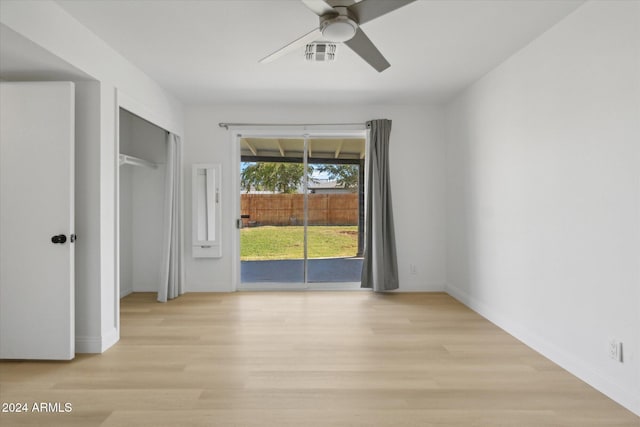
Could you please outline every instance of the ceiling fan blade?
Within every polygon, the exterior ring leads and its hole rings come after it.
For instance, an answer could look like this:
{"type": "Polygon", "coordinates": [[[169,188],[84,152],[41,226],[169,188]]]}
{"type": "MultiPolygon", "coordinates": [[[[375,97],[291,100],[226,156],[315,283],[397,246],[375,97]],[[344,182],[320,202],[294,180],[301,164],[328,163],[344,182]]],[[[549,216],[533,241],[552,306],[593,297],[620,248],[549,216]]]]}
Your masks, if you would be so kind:
{"type": "Polygon", "coordinates": [[[322,16],[329,13],[337,13],[330,4],[323,0],[301,0],[309,9],[319,16],[322,16]]]}
{"type": "Polygon", "coordinates": [[[268,63],[273,61],[307,44],[317,40],[321,37],[321,31],[317,28],[304,35],[292,42],[258,61],[260,63],[268,63]]]}
{"type": "Polygon", "coordinates": [[[363,59],[379,72],[381,72],[390,67],[390,64],[361,29],[359,27],[354,37],[344,43],[349,47],[363,59]]]}
{"type": "Polygon", "coordinates": [[[364,0],[350,6],[348,9],[355,15],[359,24],[363,24],[402,7],[416,0],[364,0]]]}

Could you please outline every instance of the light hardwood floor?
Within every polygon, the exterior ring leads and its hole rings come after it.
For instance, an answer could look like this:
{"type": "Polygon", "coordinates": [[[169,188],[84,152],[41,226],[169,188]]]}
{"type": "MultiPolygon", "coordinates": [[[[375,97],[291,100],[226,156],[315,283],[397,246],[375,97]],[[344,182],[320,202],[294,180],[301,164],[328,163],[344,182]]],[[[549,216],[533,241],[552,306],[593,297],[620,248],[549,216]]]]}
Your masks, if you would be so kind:
{"type": "Polygon", "coordinates": [[[639,418],[554,364],[447,295],[439,293],[381,295],[365,292],[336,292],[242,293],[224,294],[188,294],[166,304],[156,303],[154,294],[131,294],[121,302],[121,341],[102,355],[79,355],[73,362],[0,362],[0,401],[5,402],[71,402],[72,413],[0,414],[0,425],[93,426],[180,426],[185,425],[244,426],[640,426],[639,418]]]}

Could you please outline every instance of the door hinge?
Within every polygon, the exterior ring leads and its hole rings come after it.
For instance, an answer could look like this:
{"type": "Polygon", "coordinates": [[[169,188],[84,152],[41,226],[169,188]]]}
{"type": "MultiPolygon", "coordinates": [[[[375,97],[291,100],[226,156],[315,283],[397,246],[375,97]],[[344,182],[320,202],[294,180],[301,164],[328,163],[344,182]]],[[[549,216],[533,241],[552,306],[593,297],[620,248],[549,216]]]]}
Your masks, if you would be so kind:
{"type": "Polygon", "coordinates": [[[236,222],[236,226],[238,229],[242,229],[243,228],[242,225],[243,225],[242,223],[242,219],[237,219],[236,222]]]}

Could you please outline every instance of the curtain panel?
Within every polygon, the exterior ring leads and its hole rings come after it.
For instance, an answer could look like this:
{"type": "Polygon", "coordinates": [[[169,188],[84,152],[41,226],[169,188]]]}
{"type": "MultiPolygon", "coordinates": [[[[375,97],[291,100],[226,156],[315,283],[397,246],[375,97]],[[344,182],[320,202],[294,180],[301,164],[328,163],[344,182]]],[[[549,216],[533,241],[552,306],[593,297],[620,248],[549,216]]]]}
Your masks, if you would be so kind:
{"type": "Polygon", "coordinates": [[[167,159],[165,181],[164,229],[162,261],[158,295],[158,301],[163,302],[175,298],[184,293],[184,274],[182,244],[182,165],[182,150],[180,138],[176,135],[168,133],[167,138],[167,159]]]}
{"type": "Polygon", "coordinates": [[[367,167],[367,182],[368,188],[365,212],[365,248],[361,284],[361,288],[370,288],[377,292],[393,290],[399,287],[394,225],[390,182],[389,161],[389,144],[392,120],[382,119],[366,122],[370,131],[369,146],[366,159],[367,167]]]}

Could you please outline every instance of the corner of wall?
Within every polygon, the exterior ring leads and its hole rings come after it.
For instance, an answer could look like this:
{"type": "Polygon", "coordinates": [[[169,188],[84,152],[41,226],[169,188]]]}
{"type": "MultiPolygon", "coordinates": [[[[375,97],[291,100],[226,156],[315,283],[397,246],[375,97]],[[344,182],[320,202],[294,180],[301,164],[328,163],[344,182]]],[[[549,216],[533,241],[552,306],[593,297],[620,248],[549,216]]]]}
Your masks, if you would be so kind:
{"type": "Polygon", "coordinates": [[[106,333],[100,336],[76,336],[75,343],[75,352],[82,354],[98,354],[102,353],[119,341],[119,331],[115,328],[113,328],[106,333]]]}

